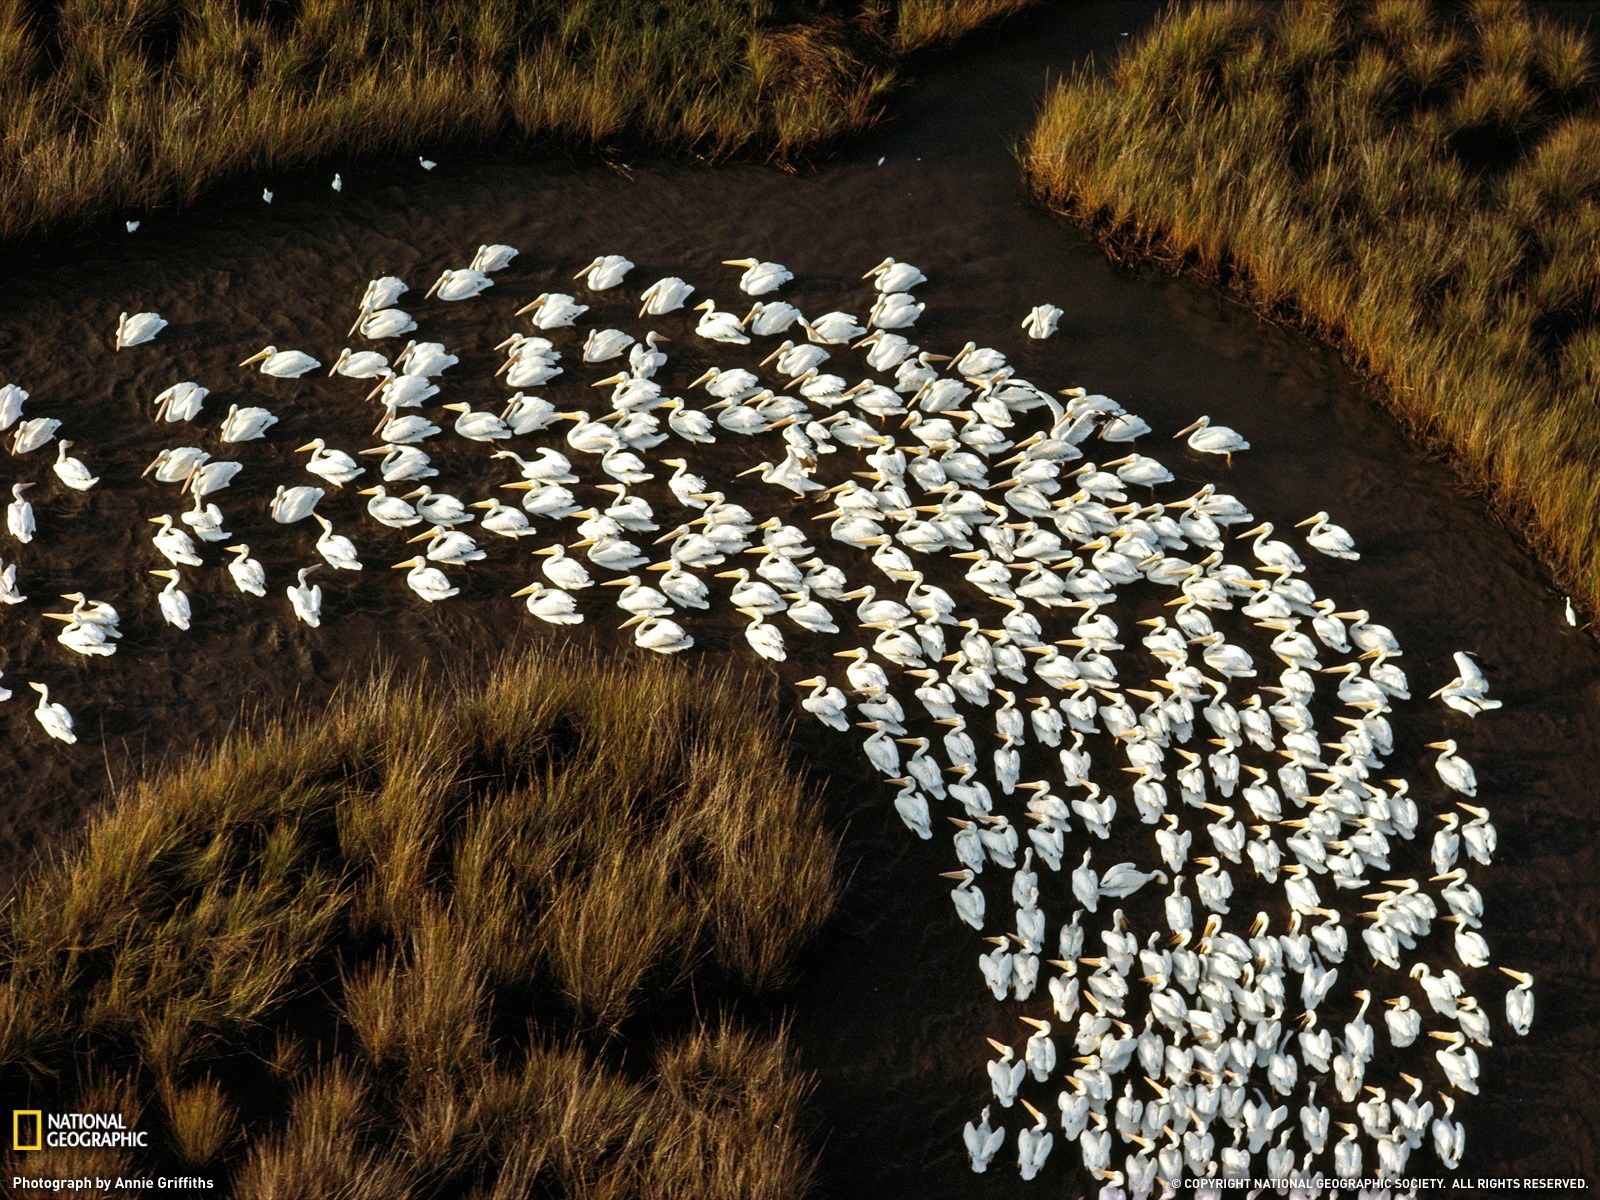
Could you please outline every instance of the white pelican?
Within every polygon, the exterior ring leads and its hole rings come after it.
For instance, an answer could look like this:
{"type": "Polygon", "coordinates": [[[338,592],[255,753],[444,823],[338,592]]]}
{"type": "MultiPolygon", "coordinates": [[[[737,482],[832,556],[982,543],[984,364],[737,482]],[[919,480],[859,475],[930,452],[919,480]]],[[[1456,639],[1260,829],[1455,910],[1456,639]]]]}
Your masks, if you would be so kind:
{"type": "Polygon", "coordinates": [[[429,542],[425,555],[430,561],[448,564],[460,564],[483,560],[487,554],[477,547],[476,540],[464,532],[447,529],[441,526],[434,526],[425,532],[408,539],[408,543],[429,542]]]}
{"type": "Polygon", "coordinates": [[[1006,1135],[1006,1127],[992,1128],[989,1123],[990,1107],[986,1105],[980,1115],[980,1123],[975,1125],[969,1121],[963,1126],[963,1140],[969,1155],[969,1162],[974,1173],[985,1173],[991,1161],[1003,1146],[1006,1135]]]}
{"type": "Polygon", "coordinates": [[[185,632],[190,628],[191,616],[191,608],[188,596],[179,588],[180,578],[179,572],[171,569],[161,569],[148,572],[169,581],[158,595],[159,609],[165,622],[185,632]]]}
{"type": "Polygon", "coordinates": [[[344,348],[329,373],[329,377],[336,373],[352,378],[365,379],[378,377],[389,373],[389,361],[386,356],[375,351],[366,351],[354,352],[348,348],[344,348]]]}
{"type": "Polygon", "coordinates": [[[695,291],[694,287],[682,279],[674,276],[667,276],[648,286],[641,295],[642,306],[638,315],[642,318],[647,315],[658,316],[684,307],[685,301],[695,291]]]}
{"type": "Polygon", "coordinates": [[[18,569],[17,564],[13,563],[7,566],[0,567],[0,603],[17,604],[25,602],[27,597],[18,590],[16,581],[18,569]]]}
{"type": "Polygon", "coordinates": [[[421,415],[397,416],[395,410],[389,409],[375,431],[382,441],[392,444],[414,444],[440,433],[440,427],[421,415]]]}
{"type": "Polygon", "coordinates": [[[334,534],[331,522],[320,514],[312,513],[313,518],[321,527],[323,531],[316,541],[316,548],[326,562],[335,569],[350,570],[362,570],[363,566],[359,559],[357,550],[353,542],[345,536],[334,534]]]}
{"type": "Polygon", "coordinates": [[[191,381],[186,381],[169,386],[155,397],[155,416],[168,423],[193,420],[199,415],[204,400],[210,394],[208,389],[191,381]]]}
{"type": "Polygon", "coordinates": [[[548,623],[565,625],[581,623],[584,617],[577,610],[575,598],[562,589],[547,587],[539,582],[535,582],[512,594],[514,598],[526,597],[526,608],[530,614],[548,623]]]}
{"type": "Polygon", "coordinates": [[[0,386],[0,431],[7,430],[21,418],[24,404],[29,397],[29,392],[13,383],[0,386]]]}
{"type": "Polygon", "coordinates": [[[780,263],[764,262],[755,258],[744,258],[735,260],[723,260],[723,264],[745,268],[738,282],[740,290],[751,296],[759,296],[775,290],[794,278],[793,273],[780,263]]]}
{"type": "Polygon", "coordinates": [[[248,545],[242,543],[224,548],[229,552],[236,554],[236,558],[228,564],[228,570],[237,588],[242,592],[260,597],[265,595],[265,572],[259,561],[250,557],[248,545]]]}
{"type": "Polygon", "coordinates": [[[876,290],[887,293],[904,292],[927,281],[926,276],[918,269],[910,264],[897,262],[892,258],[886,258],[876,266],[863,275],[863,279],[874,278],[876,290]]]}
{"type": "Polygon", "coordinates": [[[30,502],[24,498],[23,492],[34,485],[30,482],[19,482],[12,485],[12,500],[6,510],[7,531],[18,541],[25,544],[32,541],[36,528],[34,511],[30,502]]]}
{"type": "Polygon", "coordinates": [[[380,340],[399,336],[417,329],[415,320],[408,312],[395,308],[385,308],[367,314],[358,321],[354,331],[371,340],[380,340]]]}
{"type": "Polygon", "coordinates": [[[50,737],[72,744],[78,740],[74,730],[73,718],[68,710],[62,705],[49,700],[49,690],[47,685],[35,682],[28,685],[41,695],[35,711],[35,717],[50,737]]]}
{"type": "Polygon", "coordinates": [[[546,330],[574,325],[577,317],[588,311],[589,306],[578,304],[573,296],[562,293],[541,293],[534,301],[518,310],[514,315],[531,314],[532,325],[542,330],[546,330]]]}
{"type": "Polygon", "coordinates": [[[1505,1000],[1506,1020],[1516,1034],[1523,1037],[1529,1032],[1534,1012],[1534,999],[1531,991],[1533,975],[1500,966],[1500,971],[1516,981],[1518,986],[1507,992],[1505,1000]]]}
{"type": "Polygon", "coordinates": [[[382,484],[371,488],[362,490],[358,494],[373,497],[367,503],[367,512],[378,522],[393,528],[411,527],[423,519],[404,498],[388,496],[382,484]]]}
{"type": "Polygon", "coordinates": [[[262,350],[240,363],[241,368],[260,362],[259,372],[280,378],[297,378],[321,366],[320,362],[309,355],[297,350],[279,351],[274,345],[269,345],[262,350]]]}
{"type": "Polygon", "coordinates": [[[797,344],[789,340],[785,341],[758,365],[765,366],[773,362],[779,372],[793,378],[797,378],[828,360],[832,356],[820,346],[808,343],[797,344]]]}
{"type": "Polygon", "coordinates": [[[882,293],[869,311],[868,325],[880,329],[897,329],[911,326],[923,313],[925,306],[908,293],[882,293]]]}
{"type": "Polygon", "coordinates": [[[169,323],[154,312],[140,312],[131,317],[124,311],[120,315],[115,337],[115,350],[151,341],[169,323]]]}
{"type": "Polygon", "coordinates": [[[219,507],[214,503],[206,503],[203,497],[196,496],[191,510],[180,514],[180,519],[193,530],[195,535],[207,542],[226,541],[233,536],[223,528],[223,515],[219,507]]]}
{"type": "Polygon", "coordinates": [[[1324,555],[1349,560],[1358,560],[1361,556],[1354,548],[1354,542],[1347,530],[1330,522],[1327,512],[1318,512],[1306,520],[1296,523],[1297,528],[1311,526],[1311,532],[1306,535],[1307,543],[1324,555]]]}
{"type": "Polygon", "coordinates": [[[369,400],[376,398],[391,412],[403,408],[418,408],[426,400],[438,394],[439,388],[425,375],[406,373],[396,375],[391,372],[385,372],[382,381],[367,395],[369,400]]]}
{"type": "Polygon", "coordinates": [[[608,328],[591,330],[582,349],[582,358],[585,363],[597,363],[618,357],[635,342],[633,336],[619,329],[608,328]]]}
{"type": "Polygon", "coordinates": [[[618,286],[635,264],[622,255],[613,254],[598,256],[587,266],[574,275],[573,279],[584,278],[589,289],[593,291],[604,291],[618,286]]]}
{"type": "Polygon", "coordinates": [[[761,657],[770,661],[784,661],[787,655],[782,632],[776,627],[766,622],[763,614],[759,609],[741,607],[736,610],[750,618],[750,623],[745,630],[746,640],[754,651],[761,657]]]}
{"type": "Polygon", "coordinates": [[[207,496],[230,486],[232,480],[242,469],[242,463],[231,461],[207,461],[196,464],[185,478],[183,489],[198,497],[207,496]]]}
{"type": "Polygon", "coordinates": [[[403,294],[410,289],[401,279],[391,276],[383,276],[369,282],[358,307],[358,312],[362,316],[390,306],[403,294]]]}
{"type": "Polygon", "coordinates": [[[431,603],[440,601],[459,594],[459,589],[452,586],[446,576],[436,568],[429,566],[425,558],[418,556],[393,565],[393,569],[409,569],[406,581],[408,586],[421,598],[431,603]]]}
{"type": "Polygon", "coordinates": [[[1060,320],[1065,311],[1052,304],[1034,306],[1021,325],[1029,338],[1041,340],[1048,338],[1056,332],[1060,320]]]}
{"type": "Polygon", "coordinates": [[[868,333],[866,328],[858,324],[856,316],[840,311],[831,311],[810,322],[803,319],[799,322],[805,330],[810,341],[819,344],[845,344],[868,333]]]}
{"type": "Polygon", "coordinates": [[[1470,797],[1476,797],[1477,783],[1475,773],[1470,763],[1457,755],[1457,744],[1452,738],[1440,742],[1429,743],[1427,747],[1443,751],[1435,764],[1437,773],[1446,786],[1470,797]]]}
{"type": "Polygon", "coordinates": [[[633,634],[637,645],[661,654],[675,654],[692,647],[695,641],[678,623],[662,617],[641,614],[624,621],[620,627],[638,624],[633,634]]]}
{"type": "Polygon", "coordinates": [[[240,443],[263,438],[267,430],[280,419],[265,408],[231,405],[229,411],[220,428],[220,439],[226,443],[240,443]]]}
{"type": "Polygon", "coordinates": [[[493,285],[493,280],[479,270],[470,267],[462,270],[445,269],[426,294],[425,299],[437,295],[442,301],[458,301],[477,296],[493,285]]]}
{"type": "Polygon", "coordinates": [[[565,553],[567,549],[559,543],[533,551],[534,556],[547,556],[550,560],[542,565],[541,571],[552,584],[568,592],[578,591],[591,586],[593,581],[583,564],[565,553]]]}
{"type": "Polygon", "coordinates": [[[505,244],[479,245],[469,269],[486,273],[492,273],[506,268],[518,254],[518,249],[505,244]]]}
{"type": "Polygon", "coordinates": [[[385,482],[401,482],[435,477],[439,472],[430,465],[431,460],[428,455],[415,446],[405,446],[391,443],[383,446],[366,449],[358,452],[362,456],[383,456],[383,461],[380,465],[380,472],[385,482]]]}
{"type": "Polygon", "coordinates": [[[143,471],[141,477],[147,477],[154,474],[160,483],[185,483],[194,469],[210,460],[211,454],[197,447],[187,446],[161,450],[153,461],[143,471]]]}
{"type": "Polygon", "coordinates": [[[286,524],[295,523],[311,515],[317,504],[325,495],[324,489],[303,485],[287,489],[279,485],[270,504],[270,515],[275,522],[286,524]]]}
{"type": "Polygon", "coordinates": [[[475,518],[458,498],[448,493],[435,493],[430,486],[424,484],[403,498],[407,500],[416,500],[415,508],[418,514],[432,524],[447,526],[472,522],[475,518]]]}
{"type": "Polygon", "coordinates": [[[492,498],[472,503],[467,506],[487,510],[479,522],[481,528],[497,535],[513,539],[531,535],[534,531],[522,513],[492,498]]]}
{"type": "Polygon", "coordinates": [[[438,376],[459,362],[458,356],[448,353],[442,343],[410,341],[395,361],[395,366],[407,374],[427,378],[438,376]]]}
{"type": "Polygon", "coordinates": [[[296,453],[311,451],[313,455],[306,465],[306,470],[339,488],[365,473],[365,468],[358,465],[353,457],[343,451],[329,449],[322,438],[316,438],[305,445],[296,448],[296,453]]]}
{"type": "Polygon", "coordinates": [[[189,535],[174,526],[171,516],[165,514],[148,520],[163,527],[152,538],[153,543],[161,554],[175,566],[182,565],[199,566],[203,564],[189,535]]]}
{"type": "Polygon", "coordinates": [[[765,302],[757,301],[742,320],[742,325],[757,336],[772,336],[786,332],[803,315],[799,309],[789,303],[781,301],[765,302]]]}
{"type": "Polygon", "coordinates": [[[717,310],[714,300],[708,299],[695,306],[695,311],[703,313],[695,326],[695,333],[704,339],[731,344],[748,344],[750,339],[744,332],[739,320],[733,313],[717,310]]]}
{"type": "Polygon", "coordinates": [[[299,569],[296,584],[286,589],[295,617],[315,629],[320,626],[322,591],[319,585],[308,585],[307,580],[310,573],[318,569],[317,565],[299,569]]]}
{"type": "Polygon", "coordinates": [[[92,476],[82,460],[68,456],[67,451],[73,444],[70,440],[62,439],[58,444],[58,457],[53,466],[54,472],[64,485],[77,491],[87,491],[99,482],[99,477],[92,476]]]}
{"type": "Polygon", "coordinates": [[[11,451],[13,455],[27,454],[49,442],[61,425],[61,421],[55,418],[41,417],[23,421],[18,424],[12,440],[11,451]]]}
{"type": "Polygon", "coordinates": [[[1250,444],[1236,431],[1226,426],[1212,425],[1210,417],[1203,415],[1190,425],[1178,431],[1174,438],[1188,434],[1187,445],[1198,452],[1224,455],[1231,466],[1231,453],[1249,450],[1250,444]]]}
{"type": "Polygon", "coordinates": [[[1481,712],[1500,708],[1503,702],[1487,698],[1488,683],[1481,670],[1467,652],[1457,651],[1452,655],[1458,672],[1455,679],[1430,694],[1430,698],[1442,697],[1445,704],[1473,718],[1481,712]]]}
{"type": "Polygon", "coordinates": [[[488,411],[474,411],[468,403],[456,403],[443,405],[446,410],[460,413],[452,427],[456,433],[466,439],[481,442],[489,442],[510,438],[511,432],[501,418],[488,411]]]}

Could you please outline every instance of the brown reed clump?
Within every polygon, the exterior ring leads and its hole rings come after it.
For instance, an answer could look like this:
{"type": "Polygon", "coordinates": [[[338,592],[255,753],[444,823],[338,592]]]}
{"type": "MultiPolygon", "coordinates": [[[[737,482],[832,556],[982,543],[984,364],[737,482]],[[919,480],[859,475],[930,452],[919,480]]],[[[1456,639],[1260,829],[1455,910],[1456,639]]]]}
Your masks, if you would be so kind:
{"type": "Polygon", "coordinates": [[[310,0],[291,7],[243,0],[0,0],[0,245],[119,214],[190,204],[222,182],[242,176],[421,151],[433,146],[471,147],[504,137],[581,147],[642,146],[717,159],[743,153],[787,161],[873,123],[907,53],[947,41],[1033,0],[871,0],[846,18],[825,0],[781,6],[767,0],[310,0]]]}
{"type": "Polygon", "coordinates": [[[1418,432],[1451,448],[1465,477],[1485,488],[1574,593],[1600,609],[1600,335],[1600,118],[1586,39],[1510,0],[1480,0],[1461,11],[1424,0],[1307,0],[1283,6],[1220,0],[1170,10],[1103,75],[1082,69],[1055,87],[1024,149],[1027,174],[1042,200],[1094,226],[1114,251],[1226,278],[1268,312],[1295,317],[1336,342],[1384,388],[1391,406],[1418,432]]]}
{"type": "Polygon", "coordinates": [[[790,764],[772,713],[735,680],[665,663],[622,665],[567,651],[509,659],[470,687],[381,675],[311,719],[244,736],[127,791],[0,916],[0,1073],[21,1109],[116,1112],[151,1136],[149,1151],[56,1150],[12,1155],[2,1169],[17,1174],[204,1171],[237,1197],[727,1197],[793,1197],[805,1192],[812,1165],[798,1126],[807,1085],[781,1035],[689,1013],[687,985],[736,1001],[781,986],[835,904],[835,843],[790,764]]]}

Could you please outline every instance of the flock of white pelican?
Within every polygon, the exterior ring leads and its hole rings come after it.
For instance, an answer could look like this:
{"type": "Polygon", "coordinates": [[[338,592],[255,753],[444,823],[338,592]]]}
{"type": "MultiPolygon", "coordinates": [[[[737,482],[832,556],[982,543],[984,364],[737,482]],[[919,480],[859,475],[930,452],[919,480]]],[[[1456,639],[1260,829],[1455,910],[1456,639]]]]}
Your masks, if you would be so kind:
{"type": "MultiPolygon", "coordinates": [[[[1491,863],[1497,834],[1454,739],[1435,741],[1437,783],[1413,784],[1394,771],[1392,713],[1412,695],[1393,632],[1312,589],[1302,554],[1358,558],[1351,536],[1321,511],[1306,519],[1300,548],[1216,485],[1189,486],[1141,447],[1158,436],[1140,416],[1080,387],[1056,392],[1021,377],[1001,351],[970,343],[939,354],[911,342],[923,272],[889,258],[868,271],[863,311],[808,314],[775,295],[793,279],[780,263],[729,259],[744,300],[727,310],[675,275],[641,288],[637,318],[603,325],[635,266],[621,255],[598,256],[573,278],[578,286],[498,305],[495,277],[518,251],[492,244],[433,282],[425,303],[476,303],[505,323],[499,370],[509,397],[497,412],[448,401],[458,357],[438,342],[398,341],[418,328],[395,276],[370,282],[349,330],[371,345],[326,354],[348,405],[371,407],[378,446],[301,444],[309,479],[278,484],[269,511],[278,526],[315,522],[317,560],[276,581],[228,528],[222,502],[253,441],[273,437],[272,384],[323,368],[312,353],[271,345],[242,358],[268,401],[218,411],[200,382],[180,381],[150,399],[153,422],[192,431],[150,462],[144,487],[173,510],[152,518],[150,594],[114,597],[117,605],[150,604],[178,631],[192,621],[185,573],[225,568],[240,593],[277,599],[281,619],[322,622],[321,567],[350,582],[380,548],[421,603],[446,602],[491,539],[528,540],[538,575],[516,593],[534,619],[564,626],[611,611],[641,648],[672,655],[694,645],[697,615],[737,609],[750,650],[771,663],[804,653],[803,710],[859,739],[911,835],[949,835],[955,917],[985,938],[974,979],[1017,1015],[1017,1037],[992,1043],[988,1099],[962,1136],[974,1172],[1007,1155],[1025,1179],[1068,1157],[1123,1194],[1141,1197],[1193,1176],[1402,1175],[1422,1147],[1453,1168],[1465,1150],[1456,1098],[1477,1093],[1478,1048],[1530,1027],[1533,979],[1508,967],[1503,1027],[1474,993],[1494,982],[1473,869],[1491,863]],[[502,494],[465,499],[437,487],[428,447],[451,437],[478,444],[505,468],[502,494]],[[698,473],[695,458],[758,444],[745,484],[698,473]],[[318,504],[348,487],[366,498],[367,524],[337,528],[318,504]],[[727,362],[688,378],[658,325],[727,362]],[[1420,869],[1391,865],[1421,833],[1420,869]]],[[[19,462],[45,461],[62,488],[97,487],[92,449],[62,438],[59,419],[25,413],[26,390],[0,388],[0,423],[19,462]]],[[[118,607],[78,592],[54,619],[67,652],[109,657],[120,639],[118,607]]],[[[1249,442],[1204,416],[1159,440],[1184,439],[1180,472],[1230,462],[1249,442]]],[[[1500,706],[1471,655],[1456,654],[1457,676],[1432,694],[1469,719],[1500,706]]],[[[19,543],[41,536],[28,495],[42,474],[13,484],[6,531],[19,543]]],[[[118,321],[113,347],[127,352],[162,335],[163,319],[141,312],[118,321]]],[[[34,680],[43,732],[73,742],[72,714],[34,680]]],[[[1052,337],[1063,311],[1041,304],[1021,324],[1027,337],[1052,337]]],[[[28,581],[0,557],[0,602],[23,604],[28,581]]]]}

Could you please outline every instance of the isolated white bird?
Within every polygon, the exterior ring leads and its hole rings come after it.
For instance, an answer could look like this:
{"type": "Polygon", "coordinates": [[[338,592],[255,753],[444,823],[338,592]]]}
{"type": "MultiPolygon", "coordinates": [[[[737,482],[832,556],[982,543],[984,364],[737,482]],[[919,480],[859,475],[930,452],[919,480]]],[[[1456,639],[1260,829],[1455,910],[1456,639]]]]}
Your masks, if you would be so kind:
{"type": "Polygon", "coordinates": [[[115,349],[118,350],[151,341],[159,332],[167,326],[168,322],[154,312],[141,312],[130,316],[124,311],[120,315],[115,337],[115,349]]]}

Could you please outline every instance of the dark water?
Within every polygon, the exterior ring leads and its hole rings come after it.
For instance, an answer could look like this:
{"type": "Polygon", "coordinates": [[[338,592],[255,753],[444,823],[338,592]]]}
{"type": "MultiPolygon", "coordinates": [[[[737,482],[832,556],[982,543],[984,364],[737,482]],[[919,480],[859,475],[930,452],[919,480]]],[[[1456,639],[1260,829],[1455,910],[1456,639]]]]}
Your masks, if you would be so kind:
{"type": "MultiPolygon", "coordinates": [[[[734,274],[718,260],[750,254],[786,262],[799,276],[789,297],[803,309],[864,308],[859,274],[887,254],[917,263],[930,275],[917,341],[950,350],[969,338],[1006,350],[1022,374],[1052,388],[1081,384],[1113,396],[1167,432],[1205,411],[1251,438],[1226,482],[1259,515],[1285,523],[1325,508],[1352,530],[1365,556],[1356,564],[1312,564],[1312,584],[1395,628],[1416,695],[1451,677],[1450,651],[1476,649],[1506,708],[1478,722],[1414,701],[1431,737],[1455,736],[1476,766],[1501,836],[1497,864],[1475,872],[1496,957],[1537,974],[1539,1011],[1532,1035],[1481,1052],[1483,1097],[1460,1108],[1469,1126],[1468,1174],[1598,1174],[1599,834],[1600,658],[1591,639],[1561,622],[1560,599],[1520,540],[1491,521],[1442,464],[1417,455],[1332,354],[1191,282],[1115,270],[1083,234],[1023,202],[1012,150],[1034,111],[1044,82],[1092,52],[1103,57],[1158,9],[1148,2],[1066,5],[983,37],[960,62],[933,68],[887,124],[834,167],[793,176],[751,166],[709,170],[636,162],[629,175],[575,163],[441,160],[440,169],[350,170],[337,197],[322,179],[277,181],[270,209],[251,195],[16,269],[0,301],[0,377],[30,388],[33,412],[60,415],[105,483],[85,496],[39,487],[40,539],[15,555],[34,601],[77,588],[117,601],[129,633],[115,659],[84,661],[42,637],[35,602],[0,614],[0,663],[9,685],[44,678],[75,711],[84,740],[75,749],[44,743],[20,695],[1,709],[4,862],[12,872],[78,822],[127,762],[182,751],[227,729],[245,703],[271,712],[299,695],[314,703],[381,655],[445,662],[553,637],[505,596],[535,576],[526,552],[494,545],[492,561],[450,573],[464,594],[440,607],[420,604],[386,565],[414,552],[364,519],[357,496],[330,496],[320,509],[361,543],[368,566],[358,578],[323,570],[324,629],[292,622],[281,591],[293,569],[316,561],[312,526],[272,529],[265,506],[277,481],[307,482],[288,448],[332,429],[335,445],[364,446],[373,416],[352,380],[271,381],[233,366],[268,341],[333,359],[366,279],[391,272],[425,285],[442,266],[463,266],[478,242],[505,240],[524,252],[487,297],[454,306],[403,298],[429,336],[463,355],[449,395],[485,408],[505,391],[483,377],[513,307],[600,253],[623,252],[640,264],[629,286],[673,272],[732,304],[734,274]],[[233,403],[263,403],[285,419],[267,441],[226,449],[249,465],[219,503],[268,568],[278,615],[266,622],[217,569],[184,572],[197,617],[189,636],[158,624],[145,516],[177,509],[176,489],[135,482],[157,447],[190,442],[216,450],[214,434],[148,423],[148,397],[186,377],[211,385],[206,425],[233,403]],[[154,344],[113,356],[108,349],[118,310],[157,309],[173,323],[154,344]],[[1029,344],[1016,327],[1031,305],[1048,300],[1067,310],[1056,339],[1029,344]]],[[[952,865],[947,843],[910,839],[878,786],[829,734],[803,725],[799,745],[829,786],[853,881],[841,916],[794,995],[796,1035],[818,1083],[814,1107],[825,1197],[999,1196],[1019,1192],[1012,1147],[982,1180],[967,1171],[958,1128],[983,1103],[985,1034],[1015,1040],[1015,1018],[983,992],[973,960],[983,945],[954,919],[939,872],[952,865]]],[[[455,438],[429,445],[452,492],[479,497],[508,475],[455,438]]],[[[706,362],[679,313],[660,320],[677,365],[706,362]]],[[[783,680],[811,673],[824,643],[793,638],[783,680]]],[[[735,622],[696,635],[708,654],[745,653],[735,622]]],[[[0,463],[0,482],[49,476],[46,453],[0,463]]],[[[1076,1148],[1059,1146],[1045,1190],[1092,1186],[1059,1168],[1076,1148]]],[[[612,299],[590,316],[632,328],[635,309],[612,299]]],[[[755,449],[717,448],[730,472],[755,462],[755,449]]],[[[1499,987],[1479,992],[1498,1016],[1499,987]]],[[[1213,468],[1189,461],[1196,482],[1213,468]]]]}

